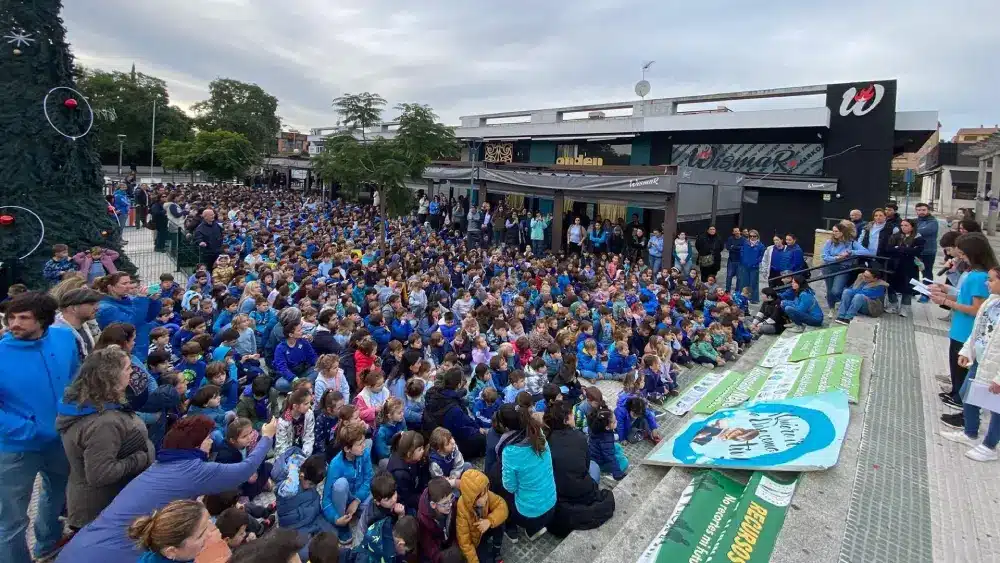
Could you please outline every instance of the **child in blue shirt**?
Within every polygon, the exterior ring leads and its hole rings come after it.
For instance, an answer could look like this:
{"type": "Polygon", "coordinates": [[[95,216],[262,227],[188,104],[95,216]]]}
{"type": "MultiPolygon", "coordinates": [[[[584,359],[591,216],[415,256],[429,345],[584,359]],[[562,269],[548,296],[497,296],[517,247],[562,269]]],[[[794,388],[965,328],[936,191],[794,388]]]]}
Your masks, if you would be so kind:
{"type": "Polygon", "coordinates": [[[587,424],[589,431],[589,440],[588,447],[590,459],[600,467],[602,473],[610,473],[615,480],[620,480],[624,478],[628,467],[628,461],[618,440],[616,416],[604,405],[591,411],[587,418],[587,424]]]}
{"type": "Polygon", "coordinates": [[[404,419],[408,428],[414,430],[420,430],[422,425],[422,420],[424,409],[424,393],[426,388],[426,384],[424,380],[416,377],[407,382],[405,389],[406,395],[404,405],[404,419]]]}
{"type": "Polygon", "coordinates": [[[501,404],[499,400],[499,394],[495,388],[489,387],[484,389],[480,395],[473,403],[473,414],[481,428],[490,428],[492,423],[492,417],[498,411],[501,404]]]}
{"type": "Polygon", "coordinates": [[[524,390],[526,385],[524,372],[520,370],[515,370],[510,373],[509,380],[510,382],[508,386],[504,388],[503,395],[503,402],[506,404],[510,403],[511,404],[515,403],[517,395],[524,390]]]}
{"type": "Polygon", "coordinates": [[[188,342],[180,348],[181,354],[181,360],[175,365],[175,369],[184,377],[188,384],[189,393],[196,391],[204,382],[207,366],[204,360],[202,360],[203,351],[200,344],[196,342],[188,342]]]}
{"type": "Polygon", "coordinates": [[[644,387],[643,376],[637,372],[631,372],[626,377],[623,383],[623,389],[618,398],[615,411],[616,423],[619,441],[624,443],[628,441],[637,442],[647,438],[655,444],[659,442],[660,438],[656,431],[658,427],[654,414],[649,410],[645,400],[640,395],[640,391],[644,387]]]}
{"type": "Polygon", "coordinates": [[[372,462],[383,468],[391,453],[391,444],[394,437],[398,434],[407,430],[406,423],[404,419],[404,408],[403,401],[396,397],[390,397],[385,401],[377,418],[378,425],[373,442],[372,451],[372,462]]]}

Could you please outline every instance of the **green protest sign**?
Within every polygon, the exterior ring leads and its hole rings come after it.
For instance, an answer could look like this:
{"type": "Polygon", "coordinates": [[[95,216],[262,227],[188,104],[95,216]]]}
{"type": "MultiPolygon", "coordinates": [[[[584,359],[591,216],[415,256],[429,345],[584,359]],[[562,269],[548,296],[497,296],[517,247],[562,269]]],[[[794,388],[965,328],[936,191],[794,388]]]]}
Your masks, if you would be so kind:
{"type": "Polygon", "coordinates": [[[859,399],[862,357],[852,354],[840,354],[836,355],[825,356],[802,362],[802,368],[795,386],[787,396],[792,397],[799,397],[807,395],[815,395],[838,389],[844,390],[848,394],[850,402],[857,403],[859,399]]]}
{"type": "Polygon", "coordinates": [[[735,407],[756,396],[767,378],[770,370],[755,366],[749,373],[730,372],[729,376],[705,397],[694,406],[693,412],[701,414],[710,414],[723,408],[735,407]]]}
{"type": "Polygon", "coordinates": [[[744,488],[742,484],[716,471],[707,471],[697,474],[684,491],[667,523],[640,557],[637,563],[670,563],[678,561],[698,561],[707,562],[710,554],[714,551],[727,525],[731,521],[744,488]]]}
{"type": "Polygon", "coordinates": [[[827,355],[843,353],[846,345],[847,327],[840,326],[831,328],[806,332],[801,334],[788,358],[788,362],[798,362],[803,360],[827,355]]]}
{"type": "Polygon", "coordinates": [[[761,472],[754,472],[750,479],[730,521],[707,561],[713,562],[722,561],[737,563],[764,563],[768,562],[792,499],[797,482],[798,474],[780,481],[761,472]]]}

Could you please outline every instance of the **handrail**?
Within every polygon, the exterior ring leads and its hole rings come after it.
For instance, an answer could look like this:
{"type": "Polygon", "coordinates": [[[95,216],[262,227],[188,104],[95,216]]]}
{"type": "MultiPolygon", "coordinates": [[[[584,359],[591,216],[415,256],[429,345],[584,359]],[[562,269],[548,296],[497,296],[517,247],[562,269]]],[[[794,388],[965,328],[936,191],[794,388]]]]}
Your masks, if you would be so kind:
{"type": "MultiPolygon", "coordinates": [[[[780,279],[784,277],[791,277],[849,261],[875,260],[884,261],[888,261],[893,258],[882,256],[859,256],[853,255],[831,262],[822,264],[783,275],[776,276],[772,278],[767,278],[769,282],[780,279]]],[[[809,282],[821,281],[833,277],[854,272],[860,272],[870,268],[868,266],[860,264],[853,267],[839,270],[818,276],[814,276],[809,279],[809,282]]],[[[893,271],[882,265],[878,270],[883,274],[891,274],[893,271]]],[[[776,291],[790,286],[790,284],[783,284],[775,287],[776,291]]]]}

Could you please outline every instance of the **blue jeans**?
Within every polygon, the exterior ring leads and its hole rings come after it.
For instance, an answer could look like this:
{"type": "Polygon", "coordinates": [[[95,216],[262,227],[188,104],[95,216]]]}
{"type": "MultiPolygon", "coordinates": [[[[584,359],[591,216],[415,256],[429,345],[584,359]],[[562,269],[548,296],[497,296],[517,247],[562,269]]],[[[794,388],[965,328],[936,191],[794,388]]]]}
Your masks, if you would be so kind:
{"type": "Polygon", "coordinates": [[[662,256],[654,256],[650,254],[648,258],[648,263],[654,275],[659,272],[662,266],[662,256]]]}
{"type": "Polygon", "coordinates": [[[738,286],[739,282],[739,262],[728,258],[726,268],[726,279],[725,286],[727,294],[731,292],[731,285],[734,277],[738,286]]]}
{"type": "Polygon", "coordinates": [[[848,274],[844,273],[833,277],[829,277],[824,280],[826,284],[827,291],[826,300],[829,308],[832,308],[837,302],[841,300],[843,292],[847,285],[849,277],[848,274]]]}
{"type": "MultiPolygon", "coordinates": [[[[963,403],[964,432],[967,436],[974,439],[978,438],[980,423],[980,407],[971,405],[967,403],[963,403]]],[[[1000,414],[995,413],[991,413],[990,421],[988,427],[985,437],[982,444],[991,450],[996,449],[998,443],[1000,443],[1000,414]]],[[[978,363],[973,363],[969,370],[961,389],[960,394],[964,396],[971,381],[975,379],[978,363]]]]}
{"type": "Polygon", "coordinates": [[[532,253],[536,256],[541,256],[544,250],[544,240],[532,239],[531,242],[532,253]]]}
{"type": "Polygon", "coordinates": [[[63,536],[63,526],[59,518],[65,504],[67,483],[70,470],[61,441],[57,441],[40,451],[0,453],[0,472],[4,476],[0,481],[0,544],[6,546],[0,553],[0,560],[4,563],[31,563],[32,557],[27,550],[26,533],[29,521],[28,510],[36,475],[41,474],[42,478],[41,494],[38,500],[38,513],[34,520],[34,534],[35,538],[34,555],[38,556],[52,550],[63,536]]]}
{"type": "Polygon", "coordinates": [[[822,324],[822,319],[818,322],[813,318],[808,316],[803,312],[793,307],[789,307],[784,310],[786,314],[792,322],[798,325],[821,326],[822,324]]]}
{"type": "Polygon", "coordinates": [[[867,300],[863,294],[851,288],[844,290],[838,311],[837,317],[841,319],[850,320],[859,313],[867,315],[870,314],[867,304],[867,300]]]}
{"type": "Polygon", "coordinates": [[[749,287],[751,292],[750,301],[754,303],[759,302],[759,267],[751,267],[739,265],[739,278],[737,290],[740,291],[745,287],[749,287]]]}
{"type": "Polygon", "coordinates": [[[590,463],[588,472],[594,481],[600,483],[601,469],[599,465],[598,465],[596,461],[591,460],[590,463]]]}
{"type": "MultiPolygon", "coordinates": [[[[346,513],[346,508],[354,499],[350,491],[350,484],[347,479],[342,477],[334,482],[332,494],[333,498],[332,502],[338,514],[342,515],[346,513]]],[[[341,527],[334,524],[339,537],[342,541],[351,539],[352,535],[350,525],[341,527]]],[[[371,501],[372,497],[370,495],[367,500],[360,502],[355,514],[356,516],[360,516],[364,510],[371,501]]]]}

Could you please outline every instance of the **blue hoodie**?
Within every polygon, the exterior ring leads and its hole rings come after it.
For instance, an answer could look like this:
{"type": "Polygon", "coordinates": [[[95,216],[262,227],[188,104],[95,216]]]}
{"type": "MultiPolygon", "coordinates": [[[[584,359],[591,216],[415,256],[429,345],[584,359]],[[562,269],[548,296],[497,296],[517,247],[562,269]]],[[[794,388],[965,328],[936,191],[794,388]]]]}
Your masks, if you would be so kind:
{"type": "Polygon", "coordinates": [[[282,339],[275,350],[273,366],[277,376],[285,378],[290,382],[297,377],[296,370],[301,371],[303,366],[310,367],[315,366],[318,357],[308,340],[300,337],[292,348],[288,344],[287,339],[282,339]]]}
{"type": "Polygon", "coordinates": [[[271,474],[271,479],[276,485],[277,516],[282,528],[289,528],[311,536],[324,531],[333,531],[333,526],[323,517],[322,502],[316,483],[308,490],[301,487],[299,469],[307,458],[299,447],[289,447],[275,460],[271,474]]]}
{"type": "Polygon", "coordinates": [[[55,425],[58,404],[67,386],[75,376],[79,366],[79,359],[75,337],[70,329],[51,326],[39,340],[25,340],[17,339],[9,333],[0,338],[0,393],[2,404],[0,411],[0,451],[13,453],[42,450],[61,443],[55,425]]]}
{"type": "Polygon", "coordinates": [[[391,441],[395,435],[407,430],[405,419],[395,423],[386,422],[379,425],[373,441],[372,450],[372,462],[376,463],[382,459],[387,459],[391,453],[391,441]]]}
{"type": "Polygon", "coordinates": [[[96,318],[98,325],[102,330],[112,323],[119,322],[133,325],[136,329],[134,353],[140,360],[145,361],[147,357],[150,342],[149,333],[152,329],[161,309],[161,302],[147,297],[126,297],[119,299],[106,295],[99,303],[96,314],[96,318]]]}
{"type": "Polygon", "coordinates": [[[127,535],[128,526],[137,518],[151,513],[175,500],[192,499],[202,495],[216,494],[236,489],[256,472],[273,444],[272,438],[262,437],[254,449],[242,462],[231,464],[208,462],[204,453],[199,450],[161,450],[155,463],[130,482],[101,513],[96,520],[81,529],[61,551],[56,559],[56,563],[134,563],[141,556],[134,542],[127,535]]]}
{"type": "Polygon", "coordinates": [[[824,317],[823,312],[812,290],[802,290],[794,300],[788,299],[782,300],[781,305],[786,311],[790,308],[805,316],[807,320],[806,324],[817,326],[821,326],[824,317]]]}
{"type": "MultiPolygon", "coordinates": [[[[627,400],[638,396],[623,392],[619,394],[614,413],[616,417],[618,438],[620,442],[627,441],[629,432],[634,421],[631,414],[627,408],[627,400]]],[[[651,431],[657,429],[658,427],[655,417],[647,405],[644,416],[651,431]]]]}
{"type": "Polygon", "coordinates": [[[371,482],[373,471],[369,446],[360,456],[348,461],[343,450],[329,464],[324,486],[322,507],[324,515],[329,522],[333,523],[342,516],[333,501],[334,484],[338,479],[343,478],[349,482],[349,496],[348,503],[356,499],[363,503],[371,497],[371,482]]]}
{"type": "Polygon", "coordinates": [[[741,248],[740,257],[740,265],[746,267],[755,268],[759,267],[762,261],[765,248],[761,243],[752,244],[745,238],[741,248]]]}

